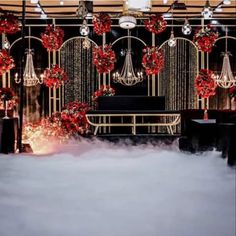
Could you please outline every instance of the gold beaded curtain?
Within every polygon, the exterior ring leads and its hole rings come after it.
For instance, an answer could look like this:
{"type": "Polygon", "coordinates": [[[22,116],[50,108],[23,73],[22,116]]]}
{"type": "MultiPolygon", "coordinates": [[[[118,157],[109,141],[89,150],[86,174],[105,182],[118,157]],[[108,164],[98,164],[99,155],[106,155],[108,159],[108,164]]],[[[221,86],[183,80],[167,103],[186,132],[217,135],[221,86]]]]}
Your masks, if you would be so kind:
{"type": "Polygon", "coordinates": [[[171,110],[192,109],[197,108],[197,97],[195,91],[194,84],[194,80],[198,72],[198,54],[197,50],[193,44],[189,41],[181,38],[177,38],[177,45],[174,47],[170,47],[166,41],[162,46],[164,52],[165,60],[165,64],[164,69],[160,72],[159,77],[159,95],[165,96],[166,100],[166,110],[171,110]]]}
{"type": "Polygon", "coordinates": [[[91,42],[91,46],[88,50],[83,48],[83,44],[84,38],[80,37],[76,37],[69,40],[63,45],[60,51],[60,57],[61,67],[64,68],[68,75],[68,80],[65,84],[65,104],[69,103],[67,102],[78,101],[85,102],[92,106],[92,94],[97,88],[98,81],[97,80],[96,71],[95,67],[92,62],[92,50],[94,46],[94,42],[91,42]]]}

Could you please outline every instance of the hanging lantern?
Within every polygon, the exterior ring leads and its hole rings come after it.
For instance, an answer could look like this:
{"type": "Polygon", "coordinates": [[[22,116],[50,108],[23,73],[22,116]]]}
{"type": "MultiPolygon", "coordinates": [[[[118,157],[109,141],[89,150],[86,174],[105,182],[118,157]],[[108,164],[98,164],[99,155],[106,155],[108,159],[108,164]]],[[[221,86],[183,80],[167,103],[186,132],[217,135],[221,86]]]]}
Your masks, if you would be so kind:
{"type": "Polygon", "coordinates": [[[188,19],[186,17],[184,25],[182,27],[182,33],[185,35],[190,35],[192,31],[192,28],[190,24],[189,23],[188,19]]]}
{"type": "Polygon", "coordinates": [[[171,34],[171,35],[168,41],[168,45],[171,47],[175,47],[177,43],[176,39],[174,35],[174,31],[172,29],[171,34]]]}

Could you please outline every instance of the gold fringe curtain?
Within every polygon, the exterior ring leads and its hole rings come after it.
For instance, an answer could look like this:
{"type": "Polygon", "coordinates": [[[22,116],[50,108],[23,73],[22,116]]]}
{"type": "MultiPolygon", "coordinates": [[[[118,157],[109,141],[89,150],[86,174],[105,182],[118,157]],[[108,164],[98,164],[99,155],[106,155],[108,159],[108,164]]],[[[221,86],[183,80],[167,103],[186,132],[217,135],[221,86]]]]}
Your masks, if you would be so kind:
{"type": "Polygon", "coordinates": [[[176,47],[169,47],[167,41],[161,46],[164,51],[165,59],[165,64],[164,69],[160,72],[159,77],[159,95],[165,96],[166,100],[166,110],[173,110],[192,109],[197,108],[197,97],[195,91],[194,84],[194,80],[198,72],[198,55],[197,51],[195,47],[192,43],[187,40],[178,38],[176,47]]]}
{"type": "Polygon", "coordinates": [[[84,38],[74,38],[66,42],[61,49],[60,53],[60,57],[61,67],[64,68],[68,75],[68,80],[65,84],[65,93],[64,91],[65,99],[65,104],[72,101],[79,101],[88,103],[91,107],[92,103],[92,96],[93,92],[97,89],[98,85],[98,76],[94,65],[92,61],[92,52],[94,45],[91,41],[91,47],[88,49],[83,49],[83,42],[84,38]]]}

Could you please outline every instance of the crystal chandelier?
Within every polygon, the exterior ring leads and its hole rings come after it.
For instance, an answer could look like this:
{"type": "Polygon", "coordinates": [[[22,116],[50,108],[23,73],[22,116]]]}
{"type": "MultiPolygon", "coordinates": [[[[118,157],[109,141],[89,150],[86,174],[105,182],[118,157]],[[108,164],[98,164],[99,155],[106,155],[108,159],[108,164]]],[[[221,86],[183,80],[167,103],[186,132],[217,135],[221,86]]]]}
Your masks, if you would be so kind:
{"type": "Polygon", "coordinates": [[[227,39],[228,35],[227,32],[227,28],[226,30],[226,38],[225,51],[223,55],[224,55],[222,68],[221,73],[220,75],[216,75],[215,78],[215,80],[218,86],[225,89],[230,88],[234,86],[236,86],[236,77],[234,77],[231,68],[229,56],[231,55],[227,50],[227,39]]]}
{"type": "MultiPolygon", "coordinates": [[[[24,72],[23,77],[23,82],[24,86],[28,87],[32,86],[36,86],[38,84],[42,84],[43,82],[43,75],[40,76],[40,78],[38,78],[35,72],[32,55],[33,53],[31,49],[28,49],[26,52],[26,63],[24,72]]],[[[21,78],[18,77],[18,73],[16,73],[15,76],[15,81],[16,83],[20,83],[21,82],[21,78]]]]}
{"type": "Polygon", "coordinates": [[[126,54],[124,64],[121,73],[117,72],[113,73],[113,78],[114,82],[120,83],[123,85],[128,86],[132,86],[138,83],[143,81],[143,74],[142,72],[138,72],[137,75],[135,73],[133,67],[131,51],[131,38],[129,34],[128,35],[128,48],[126,54]]]}

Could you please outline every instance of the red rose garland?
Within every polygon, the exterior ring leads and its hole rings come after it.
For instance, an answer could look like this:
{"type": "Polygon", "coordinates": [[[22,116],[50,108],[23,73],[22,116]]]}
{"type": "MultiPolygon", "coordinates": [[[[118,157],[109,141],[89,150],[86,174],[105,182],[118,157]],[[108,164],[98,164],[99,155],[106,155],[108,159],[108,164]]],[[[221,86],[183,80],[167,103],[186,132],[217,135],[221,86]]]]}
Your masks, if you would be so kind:
{"type": "Polygon", "coordinates": [[[213,31],[212,27],[209,25],[207,25],[205,29],[203,28],[197,30],[194,36],[193,41],[200,51],[206,52],[210,53],[215,42],[218,37],[218,33],[213,31]]]}
{"type": "Polygon", "coordinates": [[[92,97],[93,101],[97,101],[98,97],[103,96],[113,96],[115,95],[115,91],[114,88],[110,87],[112,86],[107,85],[103,85],[99,88],[101,89],[96,90],[93,95],[92,97]]]}
{"type": "Polygon", "coordinates": [[[160,71],[164,66],[164,58],[163,51],[159,49],[159,51],[157,47],[147,47],[142,51],[146,54],[144,54],[142,60],[142,64],[145,69],[146,74],[149,75],[154,74],[158,74],[160,71]]]}
{"type": "Polygon", "coordinates": [[[92,21],[94,26],[94,30],[96,34],[101,35],[104,33],[109,32],[111,29],[111,20],[110,16],[106,13],[99,13],[101,14],[97,15],[94,16],[92,21]]]}
{"type": "Polygon", "coordinates": [[[104,47],[102,46],[95,47],[93,50],[93,62],[95,65],[99,73],[108,73],[112,70],[114,69],[114,64],[116,60],[115,52],[112,50],[112,46],[110,45],[104,45],[104,47]]]}
{"type": "Polygon", "coordinates": [[[213,72],[213,71],[205,69],[201,69],[198,76],[195,79],[195,85],[197,92],[197,94],[203,98],[207,98],[210,96],[215,95],[216,84],[215,80],[215,76],[213,72]]]}
{"type": "Polygon", "coordinates": [[[52,68],[47,68],[44,72],[44,83],[46,86],[51,88],[55,86],[57,88],[59,88],[67,79],[67,75],[65,71],[56,64],[57,65],[52,65],[52,68]]]}
{"type": "Polygon", "coordinates": [[[45,32],[41,34],[42,43],[44,47],[48,49],[49,51],[58,50],[61,46],[63,42],[64,32],[60,27],[56,27],[53,25],[48,25],[46,28],[45,32]]]}
{"type": "Polygon", "coordinates": [[[167,25],[167,23],[164,19],[164,18],[160,16],[161,17],[155,16],[151,16],[150,19],[144,21],[145,27],[147,30],[153,33],[158,34],[162,32],[166,29],[167,25]]]}
{"type": "Polygon", "coordinates": [[[85,114],[86,116],[86,113],[90,108],[87,103],[85,103],[75,101],[73,102],[67,103],[63,109],[62,107],[61,118],[62,126],[66,129],[70,136],[71,135],[75,135],[79,133],[81,134],[85,134],[88,132],[89,128],[89,126],[85,114]]]}
{"type": "Polygon", "coordinates": [[[13,34],[20,30],[20,24],[17,17],[12,14],[8,13],[4,13],[6,14],[1,15],[0,20],[0,34],[4,33],[9,34],[13,34]]]}
{"type": "Polygon", "coordinates": [[[14,60],[8,53],[5,49],[1,49],[3,50],[0,50],[0,75],[1,75],[11,69],[15,67],[14,60]]]}

